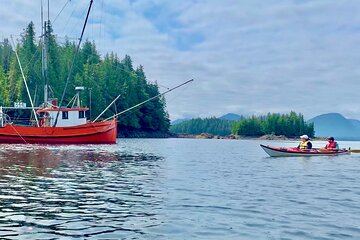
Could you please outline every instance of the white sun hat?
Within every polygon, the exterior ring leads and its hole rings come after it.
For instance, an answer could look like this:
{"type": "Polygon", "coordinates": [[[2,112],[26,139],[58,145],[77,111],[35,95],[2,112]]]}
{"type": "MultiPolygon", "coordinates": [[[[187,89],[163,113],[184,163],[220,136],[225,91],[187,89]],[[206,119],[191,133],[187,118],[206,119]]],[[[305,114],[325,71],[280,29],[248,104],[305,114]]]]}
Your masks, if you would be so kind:
{"type": "Polygon", "coordinates": [[[302,139],[309,139],[308,135],[303,135],[299,137],[302,139]]]}

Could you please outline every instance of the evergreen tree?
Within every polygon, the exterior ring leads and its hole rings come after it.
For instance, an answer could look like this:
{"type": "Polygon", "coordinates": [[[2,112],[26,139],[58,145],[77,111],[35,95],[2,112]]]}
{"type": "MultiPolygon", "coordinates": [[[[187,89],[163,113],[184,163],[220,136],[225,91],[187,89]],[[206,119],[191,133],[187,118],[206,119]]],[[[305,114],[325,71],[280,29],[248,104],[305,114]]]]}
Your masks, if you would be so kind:
{"type": "Polygon", "coordinates": [[[5,38],[0,46],[0,64],[2,65],[4,73],[8,73],[8,72],[10,68],[10,64],[13,53],[13,51],[8,39],[6,38],[5,38]]]}
{"type": "Polygon", "coordinates": [[[4,72],[3,69],[2,65],[0,65],[0,87],[1,85],[0,92],[0,106],[7,105],[9,104],[9,92],[7,80],[4,72]]]}

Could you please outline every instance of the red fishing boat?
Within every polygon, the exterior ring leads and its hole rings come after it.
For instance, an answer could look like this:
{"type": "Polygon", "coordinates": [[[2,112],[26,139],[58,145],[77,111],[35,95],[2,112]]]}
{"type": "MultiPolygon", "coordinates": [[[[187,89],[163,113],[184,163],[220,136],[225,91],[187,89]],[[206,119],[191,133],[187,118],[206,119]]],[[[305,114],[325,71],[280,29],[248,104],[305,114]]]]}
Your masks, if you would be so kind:
{"type": "Polygon", "coordinates": [[[51,144],[115,144],[117,135],[117,117],[154,99],[158,98],[171,91],[193,81],[193,79],[190,80],[140,103],[110,117],[103,120],[99,119],[120,96],[120,95],[115,98],[102,113],[93,120],[87,120],[86,113],[89,109],[80,105],[80,92],[86,89],[83,87],[76,87],[76,94],[65,107],[62,106],[67,86],[70,79],[74,61],[79,50],[84,31],[93,1],[91,0],[84,25],[67,79],[65,83],[65,87],[59,105],[57,99],[48,97],[49,86],[47,72],[47,48],[46,44],[49,38],[50,20],[44,22],[42,37],[42,76],[44,80],[44,101],[38,108],[34,106],[21,64],[19,57],[14,46],[15,53],[20,69],[31,107],[27,107],[22,103],[18,103],[13,107],[0,107],[0,143],[18,143],[51,144]],[[17,124],[5,112],[9,109],[31,109],[33,118],[26,126],[17,124]]]}
{"type": "MultiPolygon", "coordinates": [[[[44,101],[40,107],[34,107],[26,81],[18,54],[15,47],[14,48],[28,96],[31,104],[31,108],[24,106],[24,104],[17,104],[13,107],[0,107],[0,143],[25,143],[48,144],[112,144],[116,143],[117,129],[117,120],[116,115],[110,118],[102,121],[97,121],[99,118],[108,108],[93,121],[87,121],[85,112],[90,108],[85,108],[80,106],[80,91],[84,90],[84,87],[76,87],[77,93],[66,107],[61,107],[63,102],[66,90],[71,74],[72,66],[71,66],[62,97],[59,105],[57,105],[57,99],[48,98],[48,88],[49,90],[47,71],[47,48],[46,44],[49,38],[50,20],[44,22],[42,37],[42,62],[43,60],[42,76],[44,80],[44,101]],[[28,125],[21,125],[15,124],[9,116],[3,111],[9,109],[32,109],[34,118],[28,125]]],[[[86,24],[89,15],[93,0],[91,0],[81,36],[74,57],[74,61],[78,52],[86,24]]],[[[109,106],[116,102],[114,100],[109,106]]]]}
{"type": "Polygon", "coordinates": [[[84,124],[74,126],[62,127],[54,127],[50,126],[46,127],[26,126],[22,126],[14,125],[10,123],[4,124],[4,126],[0,128],[0,143],[25,143],[48,144],[112,144],[116,143],[117,129],[117,119],[103,122],[88,122],[84,124]]]}
{"type": "MultiPolygon", "coordinates": [[[[32,121],[32,125],[25,126],[14,124],[9,117],[9,116],[3,113],[3,107],[0,107],[0,143],[25,143],[48,144],[112,144],[116,143],[117,131],[117,117],[108,120],[96,122],[87,120],[85,112],[90,109],[81,107],[80,108],[79,94],[78,92],[76,97],[78,104],[77,106],[60,108],[57,106],[51,104],[51,107],[42,108],[36,111],[37,119],[32,121]]],[[[51,103],[56,103],[53,99],[51,103]]]]}

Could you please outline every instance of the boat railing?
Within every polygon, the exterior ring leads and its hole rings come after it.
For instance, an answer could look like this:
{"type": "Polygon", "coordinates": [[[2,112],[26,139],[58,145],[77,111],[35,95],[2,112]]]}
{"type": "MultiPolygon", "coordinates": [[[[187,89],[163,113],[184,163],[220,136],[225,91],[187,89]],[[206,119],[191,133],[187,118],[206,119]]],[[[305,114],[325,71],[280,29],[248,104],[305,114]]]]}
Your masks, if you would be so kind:
{"type": "Polygon", "coordinates": [[[11,119],[10,116],[4,113],[0,110],[0,126],[1,128],[4,127],[7,123],[11,123],[11,119]]]}

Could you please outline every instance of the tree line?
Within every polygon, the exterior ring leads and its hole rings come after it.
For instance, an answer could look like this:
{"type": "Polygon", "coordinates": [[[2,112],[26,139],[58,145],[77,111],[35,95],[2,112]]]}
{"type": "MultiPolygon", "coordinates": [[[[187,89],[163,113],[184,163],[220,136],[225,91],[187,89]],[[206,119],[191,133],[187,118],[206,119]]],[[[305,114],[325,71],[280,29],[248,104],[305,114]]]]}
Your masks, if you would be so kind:
{"type": "Polygon", "coordinates": [[[182,122],[171,126],[170,131],[174,133],[199,134],[204,133],[208,133],[216,135],[224,136],[232,134],[237,135],[256,137],[269,134],[278,135],[283,135],[289,137],[294,137],[306,134],[311,137],[315,135],[313,123],[306,123],[302,114],[298,114],[294,112],[290,112],[289,114],[269,113],[263,116],[254,116],[240,119],[239,121],[234,121],[216,118],[215,117],[209,118],[197,118],[182,122]]]}
{"type": "Polygon", "coordinates": [[[233,123],[233,121],[212,117],[210,118],[197,118],[189,120],[173,125],[170,127],[170,131],[174,133],[179,133],[196,134],[207,133],[215,135],[225,136],[231,134],[231,127],[233,123]]]}
{"type": "Polygon", "coordinates": [[[232,125],[232,133],[234,134],[246,136],[260,136],[268,134],[279,135],[283,135],[289,137],[293,137],[302,135],[306,133],[309,137],[313,137],[315,133],[313,123],[307,123],[304,119],[303,114],[298,114],[294,112],[290,112],[290,114],[269,113],[265,116],[254,116],[247,118],[242,119],[232,125]]]}
{"type": "MultiPolygon", "coordinates": [[[[91,107],[91,117],[89,112],[88,117],[94,119],[117,95],[122,94],[115,106],[105,113],[104,118],[109,117],[132,106],[159,94],[159,88],[156,82],[148,82],[142,65],[134,68],[131,57],[127,55],[121,60],[115,53],[111,52],[101,57],[94,42],[85,41],[80,48],[71,73],[69,86],[66,93],[64,102],[68,103],[75,94],[75,86],[83,86],[87,90],[81,93],[83,106],[91,107]]],[[[44,82],[42,75],[42,46],[36,39],[34,25],[31,21],[22,34],[16,46],[16,50],[22,63],[27,83],[36,106],[43,102],[44,82]]],[[[14,51],[8,39],[4,39],[0,46],[0,106],[10,106],[15,102],[25,102],[30,105],[14,51]]],[[[48,69],[47,73],[50,87],[49,97],[60,99],[68,76],[77,44],[67,39],[61,45],[57,40],[49,24],[48,50],[48,69]]],[[[166,110],[165,98],[161,97],[152,101],[119,117],[119,131],[129,132],[134,131],[150,131],[167,133],[170,126],[169,116],[166,110]]],[[[14,114],[15,118],[25,114],[23,110],[14,114]]]]}

